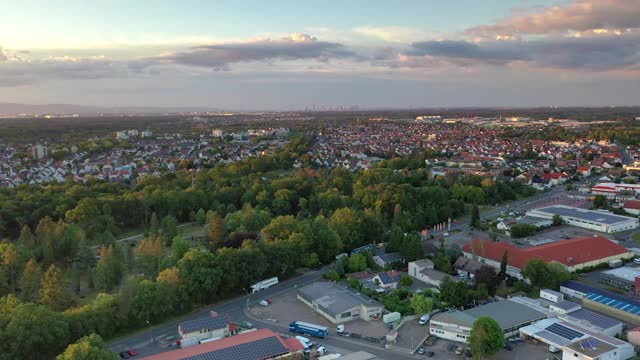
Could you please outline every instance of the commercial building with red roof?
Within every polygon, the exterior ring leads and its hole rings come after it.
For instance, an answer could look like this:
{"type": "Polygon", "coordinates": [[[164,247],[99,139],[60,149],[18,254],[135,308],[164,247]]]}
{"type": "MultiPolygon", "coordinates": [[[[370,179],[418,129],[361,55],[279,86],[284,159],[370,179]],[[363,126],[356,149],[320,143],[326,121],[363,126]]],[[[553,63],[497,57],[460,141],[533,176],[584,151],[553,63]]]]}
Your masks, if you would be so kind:
{"type": "Polygon", "coordinates": [[[559,241],[539,246],[534,246],[526,248],[518,248],[508,243],[494,242],[489,240],[475,239],[464,245],[462,249],[465,257],[474,258],[499,270],[503,253],[508,252],[507,273],[518,278],[522,278],[521,271],[529,259],[540,259],[546,262],[557,262],[565,266],[568,271],[575,271],[582,268],[597,265],[611,260],[632,258],[634,253],[602,236],[592,236],[559,241]]]}
{"type": "Polygon", "coordinates": [[[627,200],[623,202],[623,207],[625,211],[631,214],[638,215],[640,215],[640,200],[627,200]]]}
{"type": "Polygon", "coordinates": [[[215,360],[229,360],[233,359],[252,360],[279,359],[290,359],[298,358],[303,350],[302,344],[295,338],[291,338],[285,339],[269,329],[262,329],[237,335],[218,340],[162,353],[141,358],[141,360],[177,360],[181,359],[198,360],[202,359],[215,360]]]}

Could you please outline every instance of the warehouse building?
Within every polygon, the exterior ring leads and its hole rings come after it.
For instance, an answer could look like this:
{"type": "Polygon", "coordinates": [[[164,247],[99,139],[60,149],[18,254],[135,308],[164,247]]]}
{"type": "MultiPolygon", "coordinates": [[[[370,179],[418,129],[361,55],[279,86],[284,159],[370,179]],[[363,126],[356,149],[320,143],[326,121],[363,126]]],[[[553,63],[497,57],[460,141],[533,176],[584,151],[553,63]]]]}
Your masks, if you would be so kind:
{"type": "Polygon", "coordinates": [[[634,291],[636,287],[636,278],[640,277],[640,268],[634,268],[628,267],[624,266],[626,267],[622,267],[604,271],[600,274],[600,282],[612,286],[620,288],[626,290],[630,291],[634,291]]]}
{"type": "Polygon", "coordinates": [[[542,245],[525,248],[518,248],[506,243],[476,239],[464,245],[462,249],[464,257],[475,259],[499,271],[503,253],[508,252],[507,274],[523,280],[521,272],[528,260],[539,259],[549,262],[554,261],[560,263],[569,271],[575,271],[585,267],[595,266],[613,260],[634,258],[634,253],[602,236],[592,236],[558,241],[542,245]]]}
{"type": "Polygon", "coordinates": [[[236,326],[230,322],[231,320],[228,314],[219,314],[212,311],[209,317],[185,321],[178,324],[178,332],[182,342],[198,341],[207,339],[218,338],[222,338],[230,335],[236,330],[236,326]]]}
{"type": "Polygon", "coordinates": [[[580,208],[562,205],[555,205],[527,211],[527,216],[538,217],[548,219],[552,219],[555,215],[559,215],[567,224],[578,227],[605,233],[612,233],[634,229],[638,228],[639,224],[638,219],[625,216],[617,215],[604,211],[587,210],[580,208]]]}
{"type": "Polygon", "coordinates": [[[297,298],[333,323],[338,324],[357,319],[362,319],[367,321],[380,318],[384,310],[383,305],[369,298],[346,287],[343,287],[330,282],[315,282],[299,289],[297,293],[297,298]]]}
{"type": "Polygon", "coordinates": [[[522,337],[530,337],[561,350],[563,359],[581,359],[585,360],[589,359],[625,360],[635,357],[635,352],[634,347],[630,344],[617,338],[596,332],[575,324],[556,318],[542,320],[534,324],[521,328],[520,333],[522,337]]]}
{"type": "Polygon", "coordinates": [[[229,337],[216,341],[204,343],[185,348],[165,352],[141,358],[141,360],[173,360],[177,359],[194,360],[228,360],[232,359],[253,360],[278,359],[281,360],[297,360],[302,357],[303,347],[299,340],[293,337],[286,339],[269,329],[262,329],[245,333],[229,337]]]}
{"type": "Polygon", "coordinates": [[[640,325],[640,302],[602,289],[596,288],[572,280],[564,283],[560,286],[560,291],[565,294],[573,298],[580,299],[583,307],[593,310],[636,325],[640,325]]]}
{"type": "Polygon", "coordinates": [[[535,310],[529,307],[510,300],[503,300],[496,302],[490,303],[470,309],[464,311],[452,310],[434,315],[430,320],[429,329],[430,334],[444,339],[461,342],[467,342],[473,324],[477,318],[485,316],[493,318],[501,327],[506,338],[516,334],[521,327],[526,326],[536,321],[546,318],[546,314],[535,310]]]}

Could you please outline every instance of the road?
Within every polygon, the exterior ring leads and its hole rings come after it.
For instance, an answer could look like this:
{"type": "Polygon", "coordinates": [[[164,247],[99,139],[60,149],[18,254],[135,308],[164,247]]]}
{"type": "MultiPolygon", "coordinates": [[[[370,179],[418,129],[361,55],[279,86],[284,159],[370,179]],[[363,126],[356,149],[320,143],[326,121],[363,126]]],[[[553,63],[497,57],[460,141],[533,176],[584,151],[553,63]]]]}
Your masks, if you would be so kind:
{"type": "MultiPolygon", "coordinates": [[[[115,243],[125,242],[135,240],[142,239],[144,236],[144,234],[138,234],[140,235],[136,235],[125,238],[122,238],[115,241],[115,243]]],[[[177,226],[177,228],[180,228],[186,226],[191,225],[191,223],[185,223],[177,226]]],[[[93,249],[98,249],[98,248],[103,245],[97,245],[90,247],[93,249]]]]}
{"type": "Polygon", "coordinates": [[[620,141],[616,140],[615,143],[619,150],[622,155],[622,163],[628,165],[633,164],[633,160],[630,156],[626,150],[626,148],[620,141]]]}

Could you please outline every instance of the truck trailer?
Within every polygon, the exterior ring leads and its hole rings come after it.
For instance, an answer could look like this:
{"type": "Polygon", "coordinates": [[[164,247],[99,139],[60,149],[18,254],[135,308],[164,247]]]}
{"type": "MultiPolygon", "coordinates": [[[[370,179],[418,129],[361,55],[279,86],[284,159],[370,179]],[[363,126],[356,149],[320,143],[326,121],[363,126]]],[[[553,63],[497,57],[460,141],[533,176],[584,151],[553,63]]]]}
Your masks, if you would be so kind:
{"type": "Polygon", "coordinates": [[[325,338],[328,334],[328,328],[323,326],[307,323],[300,321],[295,321],[290,323],[289,327],[289,331],[301,334],[304,334],[319,338],[325,338]]]}
{"type": "Polygon", "coordinates": [[[279,280],[278,277],[271,277],[273,278],[266,279],[251,285],[252,293],[254,293],[263,290],[272,286],[278,284],[279,280]]]}

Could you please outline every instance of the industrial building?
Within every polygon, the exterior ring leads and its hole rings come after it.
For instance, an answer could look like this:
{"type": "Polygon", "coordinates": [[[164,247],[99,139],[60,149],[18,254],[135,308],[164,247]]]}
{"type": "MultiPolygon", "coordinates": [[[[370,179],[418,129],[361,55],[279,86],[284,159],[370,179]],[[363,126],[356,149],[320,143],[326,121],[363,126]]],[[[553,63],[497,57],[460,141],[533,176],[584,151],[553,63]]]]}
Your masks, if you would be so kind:
{"type": "Polygon", "coordinates": [[[204,343],[185,348],[165,352],[141,358],[141,360],[172,360],[177,359],[200,360],[228,360],[232,359],[253,360],[278,359],[283,360],[296,360],[301,359],[302,355],[303,347],[300,341],[293,337],[288,339],[285,339],[269,329],[262,329],[255,331],[241,334],[229,337],[216,341],[204,343]]]}
{"type": "Polygon", "coordinates": [[[209,317],[185,321],[178,324],[178,332],[180,336],[181,342],[196,342],[202,340],[214,338],[222,338],[230,335],[237,328],[231,322],[231,320],[228,314],[218,314],[214,312],[211,312],[209,317]]]}
{"type": "Polygon", "coordinates": [[[640,325],[640,302],[619,295],[612,292],[582,284],[572,280],[564,283],[560,286],[560,291],[565,294],[573,298],[580,299],[583,307],[617,318],[636,325],[640,325]]]}
{"type": "Polygon", "coordinates": [[[633,345],[614,337],[599,333],[578,325],[564,321],[558,318],[551,318],[542,320],[534,324],[523,327],[519,330],[521,336],[533,338],[563,351],[562,359],[598,359],[625,360],[635,357],[635,351],[633,345]]]}
{"type": "Polygon", "coordinates": [[[499,271],[503,253],[508,252],[508,259],[507,274],[523,280],[521,272],[528,260],[539,259],[549,262],[554,261],[560,263],[569,271],[575,271],[585,267],[595,266],[613,260],[634,258],[634,253],[602,236],[588,237],[569,239],[526,248],[518,248],[506,243],[476,239],[464,245],[462,250],[465,257],[477,260],[499,271]]]}
{"type": "Polygon", "coordinates": [[[384,310],[383,305],[367,297],[348,288],[329,282],[315,282],[298,289],[297,298],[333,323],[338,324],[357,319],[362,319],[367,321],[381,317],[384,310]]]}
{"type": "Polygon", "coordinates": [[[640,277],[640,268],[625,267],[627,266],[604,271],[600,275],[600,282],[612,286],[620,288],[626,290],[631,291],[635,291],[636,287],[636,278],[640,277]]]}
{"type": "Polygon", "coordinates": [[[540,217],[540,218],[551,219],[556,215],[561,216],[565,223],[573,226],[605,233],[612,233],[634,229],[638,228],[639,224],[638,219],[625,216],[617,215],[604,211],[597,211],[562,205],[555,205],[527,211],[527,216],[540,217]]]}
{"type": "Polygon", "coordinates": [[[506,338],[518,332],[521,327],[526,326],[536,321],[546,318],[546,314],[511,300],[503,300],[496,302],[490,303],[463,311],[453,310],[433,315],[430,321],[429,328],[430,334],[445,339],[461,342],[467,342],[473,324],[477,318],[485,316],[493,318],[501,326],[506,338]]]}

